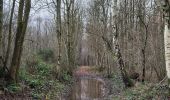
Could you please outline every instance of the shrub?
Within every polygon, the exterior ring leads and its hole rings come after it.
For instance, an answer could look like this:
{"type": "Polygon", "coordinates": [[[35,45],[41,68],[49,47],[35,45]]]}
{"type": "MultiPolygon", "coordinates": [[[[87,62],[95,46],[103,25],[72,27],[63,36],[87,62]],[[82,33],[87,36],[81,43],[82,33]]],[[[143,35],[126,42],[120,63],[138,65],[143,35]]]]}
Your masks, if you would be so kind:
{"type": "Polygon", "coordinates": [[[33,75],[38,74],[43,76],[48,75],[49,75],[51,70],[52,70],[52,64],[49,64],[44,61],[41,59],[37,57],[34,58],[30,60],[27,60],[26,63],[26,68],[25,68],[28,72],[28,73],[33,75]]]}
{"type": "Polygon", "coordinates": [[[70,82],[72,78],[70,75],[65,72],[63,74],[63,80],[67,82],[70,82]]]}
{"type": "Polygon", "coordinates": [[[41,94],[36,92],[32,92],[31,95],[33,98],[33,99],[37,100],[41,100],[41,99],[43,96],[42,92],[41,94]]]}
{"type": "Polygon", "coordinates": [[[37,65],[35,69],[36,69],[37,73],[38,74],[44,76],[49,76],[52,69],[52,65],[48,64],[44,62],[42,62],[40,61],[37,65]]]}
{"type": "Polygon", "coordinates": [[[22,89],[22,87],[20,85],[16,84],[11,84],[7,86],[6,89],[8,91],[11,93],[15,93],[21,91],[22,89]]]}
{"type": "MultiPolygon", "coordinates": [[[[44,50],[40,50],[33,58],[26,61],[26,65],[21,67],[19,76],[21,80],[24,80],[24,83],[30,87],[32,91],[31,96],[32,94],[33,99],[40,99],[46,96],[48,96],[50,98],[56,98],[58,95],[60,90],[61,91],[62,91],[64,86],[62,82],[61,84],[52,73],[56,67],[53,65],[52,60],[54,60],[54,55],[52,50],[50,49],[46,49],[44,50]]],[[[69,81],[71,80],[71,76],[66,73],[64,73],[62,77],[63,80],[65,81],[69,81]]],[[[59,72],[63,73],[60,71],[59,71],[59,72]]]]}
{"type": "Polygon", "coordinates": [[[54,58],[54,54],[53,50],[49,49],[41,49],[40,51],[39,49],[38,56],[40,56],[41,59],[45,61],[52,61],[54,58]]]}
{"type": "Polygon", "coordinates": [[[29,81],[29,86],[32,88],[38,87],[42,85],[43,83],[43,81],[39,79],[34,79],[29,81]]]}

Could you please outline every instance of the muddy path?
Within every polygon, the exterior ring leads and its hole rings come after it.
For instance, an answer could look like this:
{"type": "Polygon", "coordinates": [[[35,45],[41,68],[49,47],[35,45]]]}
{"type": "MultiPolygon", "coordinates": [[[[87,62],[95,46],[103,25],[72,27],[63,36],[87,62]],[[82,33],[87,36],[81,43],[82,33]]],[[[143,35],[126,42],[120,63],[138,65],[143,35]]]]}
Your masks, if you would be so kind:
{"type": "Polygon", "coordinates": [[[109,87],[108,83],[94,67],[86,66],[82,66],[80,67],[74,71],[74,75],[75,81],[71,88],[69,95],[63,99],[60,100],[105,100],[105,99],[107,96],[109,92],[109,87]]]}

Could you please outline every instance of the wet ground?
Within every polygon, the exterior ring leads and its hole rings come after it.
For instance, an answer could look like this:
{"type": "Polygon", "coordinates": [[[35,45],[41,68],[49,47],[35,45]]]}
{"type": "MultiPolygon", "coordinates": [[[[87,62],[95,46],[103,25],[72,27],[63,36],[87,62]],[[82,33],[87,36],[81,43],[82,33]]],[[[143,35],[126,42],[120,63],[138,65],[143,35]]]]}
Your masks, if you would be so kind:
{"type": "Polygon", "coordinates": [[[83,79],[79,79],[75,84],[72,89],[70,97],[70,100],[102,100],[102,99],[104,96],[104,83],[102,81],[95,79],[85,78],[81,78],[83,79]]]}
{"type": "Polygon", "coordinates": [[[75,82],[72,87],[71,92],[67,98],[64,99],[66,100],[103,100],[103,98],[104,98],[106,94],[105,81],[99,76],[98,76],[96,72],[90,70],[91,68],[87,66],[83,66],[85,67],[81,67],[75,71],[74,78],[75,76],[75,82]]]}

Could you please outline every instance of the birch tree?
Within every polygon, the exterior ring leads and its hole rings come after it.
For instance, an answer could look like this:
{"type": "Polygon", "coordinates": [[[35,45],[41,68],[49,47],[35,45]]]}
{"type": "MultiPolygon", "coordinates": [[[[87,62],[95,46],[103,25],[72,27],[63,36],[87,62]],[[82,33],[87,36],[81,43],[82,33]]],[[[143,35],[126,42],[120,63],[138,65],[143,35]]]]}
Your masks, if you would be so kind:
{"type": "Polygon", "coordinates": [[[115,40],[115,41],[114,45],[115,43],[116,55],[118,62],[119,69],[124,83],[126,87],[130,87],[134,85],[132,81],[130,79],[125,69],[124,61],[123,60],[120,50],[118,42],[119,42],[118,39],[119,34],[118,36],[117,23],[118,23],[116,19],[118,16],[117,9],[118,11],[117,2],[118,4],[117,0],[114,0],[114,4],[113,8],[114,10],[113,9],[114,13],[113,11],[114,15],[113,18],[114,16],[113,20],[114,18],[114,26],[115,30],[114,28],[115,32],[114,34],[115,38],[114,36],[115,40]]]}
{"type": "Polygon", "coordinates": [[[164,11],[165,16],[164,14],[165,21],[165,25],[164,34],[165,52],[166,66],[168,78],[170,78],[170,1],[166,0],[165,0],[165,4],[164,6],[165,8],[163,9],[164,11]]]}
{"type": "Polygon", "coordinates": [[[168,78],[169,92],[169,96],[170,94],[170,0],[162,0],[158,2],[161,3],[161,7],[164,13],[164,18],[165,22],[164,23],[165,27],[164,25],[164,41],[165,51],[165,55],[166,69],[168,78]]]}

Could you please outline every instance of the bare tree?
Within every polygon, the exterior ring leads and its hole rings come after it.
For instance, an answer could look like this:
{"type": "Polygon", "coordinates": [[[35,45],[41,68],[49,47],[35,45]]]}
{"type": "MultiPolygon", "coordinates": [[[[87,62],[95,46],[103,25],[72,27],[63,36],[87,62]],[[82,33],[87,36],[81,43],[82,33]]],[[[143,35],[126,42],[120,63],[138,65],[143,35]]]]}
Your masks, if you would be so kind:
{"type": "Polygon", "coordinates": [[[8,40],[8,44],[5,58],[4,67],[7,67],[7,64],[8,62],[11,49],[12,35],[12,24],[14,12],[15,4],[16,0],[13,0],[13,4],[12,5],[10,17],[9,22],[9,31],[8,35],[9,33],[8,40]]]}
{"type": "Polygon", "coordinates": [[[61,0],[57,0],[57,23],[56,21],[57,27],[57,31],[58,45],[58,64],[60,67],[61,61],[61,48],[62,50],[61,45],[61,41],[62,43],[61,38],[61,32],[62,28],[61,21],[61,0]]]}
{"type": "MultiPolygon", "coordinates": [[[[3,30],[2,32],[3,28],[3,0],[0,0],[0,56],[2,59],[0,59],[0,62],[4,62],[3,61],[3,57],[2,53],[3,53],[2,49],[2,45],[3,41],[2,43],[3,30]]],[[[0,64],[0,68],[2,68],[3,64],[1,63],[0,64]],[[1,64],[2,64],[2,65],[1,66],[1,64]]]]}
{"type": "Polygon", "coordinates": [[[10,82],[14,82],[16,83],[18,79],[19,70],[20,66],[21,57],[23,48],[23,44],[26,31],[28,22],[29,16],[31,5],[31,0],[20,0],[19,3],[18,17],[17,26],[17,30],[15,42],[14,52],[13,55],[11,65],[9,72],[9,78],[10,82]]]}

